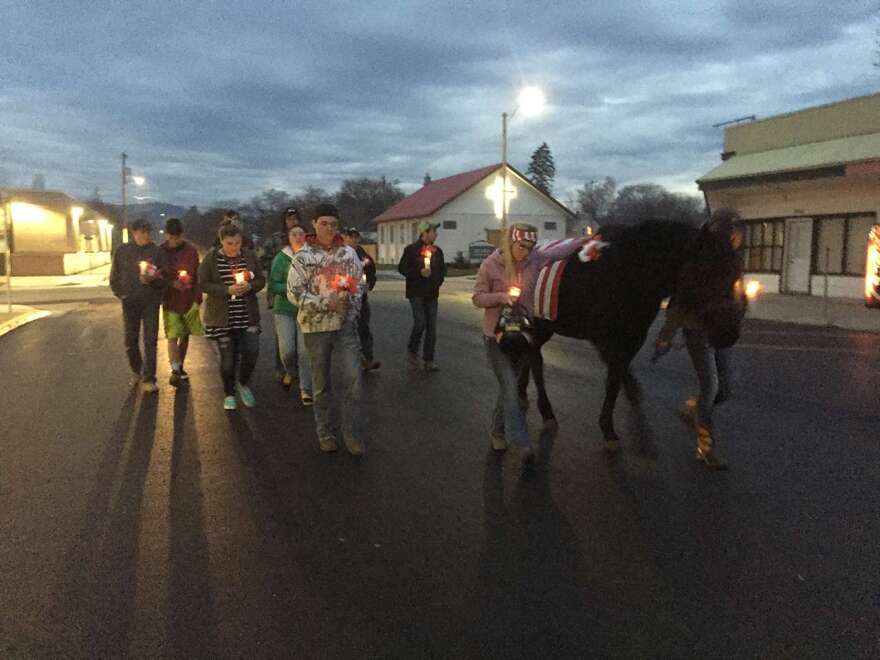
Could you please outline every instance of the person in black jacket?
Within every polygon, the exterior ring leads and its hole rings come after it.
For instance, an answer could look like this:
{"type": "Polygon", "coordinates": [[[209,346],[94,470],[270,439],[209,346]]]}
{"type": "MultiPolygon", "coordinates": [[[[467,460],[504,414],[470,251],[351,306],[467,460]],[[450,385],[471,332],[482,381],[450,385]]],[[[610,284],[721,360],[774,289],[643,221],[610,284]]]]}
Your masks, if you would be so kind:
{"type": "Polygon", "coordinates": [[[439,291],[446,274],[446,266],[442,250],[434,244],[437,236],[437,225],[423,220],[418,225],[419,239],[406,247],[398,265],[398,270],[406,279],[406,296],[411,305],[414,322],[408,345],[408,362],[416,368],[422,367],[427,371],[437,371],[438,367],[434,360],[436,337],[436,325],[439,291]],[[421,362],[418,353],[423,333],[425,337],[421,362]]]}
{"type": "Polygon", "coordinates": [[[117,247],[113,257],[109,281],[113,294],[121,300],[125,333],[125,347],[132,374],[132,384],[141,383],[143,391],[151,393],[159,391],[156,382],[156,363],[159,317],[159,309],[164,289],[167,284],[165,253],[151,239],[151,226],[145,219],[137,219],[130,226],[133,242],[125,243],[117,247]],[[141,327],[143,327],[143,355],[140,348],[141,327]]]}
{"type": "Polygon", "coordinates": [[[360,245],[361,234],[357,228],[351,227],[343,232],[343,241],[355,250],[363,265],[366,288],[362,294],[360,314],[358,318],[358,332],[360,340],[362,356],[361,364],[364,371],[376,370],[381,366],[380,362],[374,360],[373,346],[374,342],[370,326],[370,308],[368,298],[368,292],[374,288],[377,280],[375,263],[360,245]]]}

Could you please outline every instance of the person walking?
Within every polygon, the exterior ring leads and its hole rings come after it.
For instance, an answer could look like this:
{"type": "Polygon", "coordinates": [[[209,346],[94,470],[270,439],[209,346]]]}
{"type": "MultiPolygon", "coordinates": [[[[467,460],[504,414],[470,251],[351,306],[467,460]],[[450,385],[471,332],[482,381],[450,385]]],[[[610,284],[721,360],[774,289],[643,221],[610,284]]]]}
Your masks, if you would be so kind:
{"type": "Polygon", "coordinates": [[[526,422],[526,412],[520,405],[518,393],[518,378],[522,362],[527,357],[523,352],[506,351],[502,345],[504,319],[516,317],[520,326],[526,326],[533,316],[535,286],[541,269],[549,263],[566,258],[582,247],[584,241],[574,239],[537,244],[537,228],[524,222],[511,225],[509,237],[513,274],[507,275],[503,250],[497,249],[481,263],[473,290],[472,301],[474,305],[484,310],[482,325],[484,346],[488,361],[499,387],[498,395],[492,415],[489,435],[491,448],[500,452],[512,446],[518,450],[524,463],[533,461],[534,453],[529,440],[526,422]]]}
{"type": "Polygon", "coordinates": [[[140,384],[144,392],[153,393],[158,391],[156,380],[156,364],[159,317],[159,308],[162,298],[162,291],[166,284],[164,252],[151,239],[152,226],[144,219],[137,219],[129,226],[133,241],[118,246],[113,256],[109,281],[113,294],[122,302],[126,354],[132,374],[132,386],[140,384]],[[143,353],[141,353],[140,342],[141,328],[143,332],[143,353]]]}
{"type": "Polygon", "coordinates": [[[304,405],[312,405],[312,389],[309,362],[306,353],[303,335],[299,328],[297,320],[298,307],[289,301],[287,296],[289,272],[294,256],[305,247],[306,232],[298,225],[293,225],[288,232],[288,244],[277,253],[271,265],[269,288],[273,297],[272,305],[278,353],[281,357],[284,372],[281,385],[288,391],[295,380],[299,380],[300,396],[304,405]]]}
{"type": "Polygon", "coordinates": [[[226,411],[237,409],[236,392],[246,408],[256,406],[255,397],[248,384],[255,367],[259,352],[260,314],[257,294],[267,283],[254,251],[242,247],[242,231],[235,223],[223,223],[219,231],[220,247],[209,251],[199,268],[199,284],[207,296],[203,312],[206,337],[216,341],[220,362],[220,370],[225,395],[223,406],[226,411]]]}
{"type": "Polygon", "coordinates": [[[168,285],[165,289],[162,304],[162,316],[171,371],[169,382],[173,387],[179,387],[182,382],[190,378],[184,368],[190,336],[202,336],[204,332],[199,309],[203,294],[198,284],[199,255],[194,245],[183,238],[183,223],[177,218],[169,218],[165,226],[166,240],[159,246],[164,252],[168,285]]]}
{"type": "Polygon", "coordinates": [[[397,269],[406,279],[406,296],[410,303],[413,316],[413,325],[407,348],[407,359],[411,366],[431,372],[439,370],[435,360],[436,328],[439,291],[445,278],[447,270],[442,249],[435,245],[438,225],[424,220],[418,223],[419,240],[405,247],[397,269]],[[421,361],[419,357],[419,348],[424,334],[424,342],[421,361]]]}
{"type": "Polygon", "coordinates": [[[314,401],[314,411],[320,450],[326,452],[337,451],[340,429],[346,447],[352,455],[363,455],[365,451],[361,410],[361,393],[362,371],[360,363],[360,347],[356,326],[360,303],[363,267],[354,250],[346,245],[337,231],[339,212],[333,204],[319,204],[316,208],[313,223],[315,234],[307,237],[307,247],[294,255],[288,279],[288,299],[299,308],[298,319],[303,332],[311,371],[314,401]],[[342,410],[337,413],[331,371],[334,353],[342,376],[342,410]]]}
{"type": "Polygon", "coordinates": [[[354,249],[363,266],[362,282],[366,285],[363,289],[360,312],[357,324],[361,348],[361,363],[364,371],[371,371],[381,367],[381,363],[374,359],[374,341],[370,326],[371,315],[369,301],[369,292],[373,290],[377,280],[375,263],[360,244],[361,235],[357,227],[351,227],[343,233],[343,239],[347,245],[354,249]]]}
{"type": "MultiPolygon", "coordinates": [[[[730,398],[732,390],[731,348],[713,348],[705,325],[697,310],[700,302],[686,299],[674,292],[667,306],[665,321],[657,336],[652,363],[668,353],[678,329],[682,331],[686,347],[699,384],[699,393],[696,399],[691,398],[686,401],[682,416],[688,424],[693,426],[696,436],[696,458],[710,469],[723,470],[728,468],[727,462],[719,455],[713,418],[714,408],[730,398]]],[[[715,238],[706,249],[716,250],[720,253],[728,249],[728,243],[737,251],[742,244],[742,232],[736,212],[726,207],[715,211],[704,229],[715,238]]],[[[747,302],[742,285],[742,262],[738,258],[728,276],[731,304],[737,306],[744,315],[747,302]]],[[[681,277],[698,278],[699,274],[686,269],[681,277]]]]}
{"type": "MultiPolygon", "coordinates": [[[[294,207],[288,207],[284,213],[279,231],[275,232],[264,241],[258,252],[264,272],[271,273],[273,261],[276,255],[289,244],[288,232],[292,227],[301,226],[299,211],[294,207]]],[[[283,388],[289,388],[289,384],[285,385],[285,373],[295,374],[298,368],[296,364],[293,365],[293,371],[289,371],[283,363],[279,350],[280,343],[276,335],[275,348],[275,372],[276,378],[283,388]]],[[[276,294],[271,286],[266,286],[268,307],[272,310],[276,294]]],[[[294,353],[294,359],[298,361],[298,354],[294,353]]]]}

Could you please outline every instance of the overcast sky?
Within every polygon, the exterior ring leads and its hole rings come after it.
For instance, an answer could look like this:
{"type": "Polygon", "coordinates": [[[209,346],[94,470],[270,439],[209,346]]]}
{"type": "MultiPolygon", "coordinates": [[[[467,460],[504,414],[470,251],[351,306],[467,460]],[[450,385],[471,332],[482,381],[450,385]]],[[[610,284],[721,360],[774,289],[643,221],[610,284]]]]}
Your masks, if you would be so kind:
{"type": "Polygon", "coordinates": [[[880,69],[873,66],[878,3],[865,1],[807,2],[596,2],[417,1],[161,2],[60,2],[49,0],[0,0],[0,185],[30,185],[35,173],[44,174],[47,187],[87,198],[97,186],[105,201],[119,202],[119,153],[127,151],[132,171],[149,179],[141,195],[183,205],[248,198],[272,186],[293,193],[310,184],[334,191],[344,178],[363,176],[397,178],[406,192],[418,189],[427,170],[435,179],[500,161],[501,112],[514,110],[518,88],[527,83],[542,86],[550,104],[539,118],[516,117],[510,125],[510,162],[523,170],[540,142],[548,142],[558,168],[554,193],[562,201],[583,182],[612,175],[621,183],[657,182],[679,192],[698,192],[693,180],[718,163],[723,132],[711,125],[752,113],[761,117],[880,91],[880,69]]]}

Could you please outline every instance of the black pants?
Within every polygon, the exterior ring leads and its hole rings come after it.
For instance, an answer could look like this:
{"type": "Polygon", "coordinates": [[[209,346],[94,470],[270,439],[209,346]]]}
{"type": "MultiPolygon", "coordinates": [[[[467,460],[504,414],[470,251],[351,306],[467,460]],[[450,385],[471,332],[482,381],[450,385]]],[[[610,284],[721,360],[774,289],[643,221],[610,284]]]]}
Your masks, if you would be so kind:
{"type": "Polygon", "coordinates": [[[246,329],[231,329],[228,335],[217,339],[217,344],[220,357],[220,369],[225,395],[234,396],[236,381],[246,386],[254,370],[259,353],[259,332],[250,332],[246,329]]]}
{"type": "Polygon", "coordinates": [[[370,318],[371,314],[368,297],[365,292],[362,299],[361,310],[358,319],[357,328],[360,341],[361,351],[363,358],[368,362],[372,362],[374,357],[373,346],[373,336],[370,327],[370,318]]]}
{"type": "Polygon", "coordinates": [[[145,382],[156,382],[156,362],[159,319],[159,301],[148,300],[128,297],[122,301],[126,353],[131,370],[135,373],[141,375],[145,382]],[[140,347],[141,325],[143,328],[143,356],[140,347]]]}

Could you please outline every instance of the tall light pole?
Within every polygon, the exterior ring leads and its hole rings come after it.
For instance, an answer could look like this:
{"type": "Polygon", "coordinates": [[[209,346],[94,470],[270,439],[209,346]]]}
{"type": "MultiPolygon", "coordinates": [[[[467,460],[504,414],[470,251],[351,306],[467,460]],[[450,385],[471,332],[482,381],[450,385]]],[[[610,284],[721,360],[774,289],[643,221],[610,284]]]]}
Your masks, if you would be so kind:
{"type": "Polygon", "coordinates": [[[519,95],[516,106],[510,115],[506,112],[502,112],[502,138],[501,142],[502,162],[501,209],[502,250],[504,255],[506,273],[509,280],[513,279],[514,271],[507,224],[508,211],[507,206],[507,128],[508,120],[512,121],[518,110],[522,109],[523,114],[530,115],[538,114],[543,109],[545,102],[544,94],[539,88],[531,86],[522,89],[519,95]]]}
{"type": "Polygon", "coordinates": [[[123,152],[121,156],[122,161],[121,180],[122,206],[122,230],[123,242],[127,242],[128,234],[127,192],[127,185],[129,178],[138,186],[143,186],[146,179],[142,176],[132,176],[130,168],[126,166],[127,154],[123,152]]]}
{"type": "MultiPolygon", "coordinates": [[[[121,156],[122,162],[122,168],[121,172],[122,176],[121,181],[122,203],[122,228],[123,234],[127,235],[128,228],[127,213],[127,201],[126,188],[128,176],[130,172],[127,167],[126,164],[127,155],[123,152],[121,156]]],[[[126,238],[123,236],[123,242],[126,242],[126,238]]]]}

